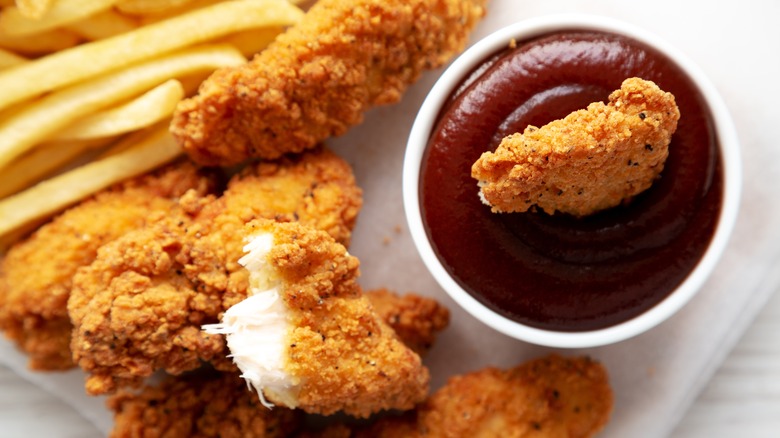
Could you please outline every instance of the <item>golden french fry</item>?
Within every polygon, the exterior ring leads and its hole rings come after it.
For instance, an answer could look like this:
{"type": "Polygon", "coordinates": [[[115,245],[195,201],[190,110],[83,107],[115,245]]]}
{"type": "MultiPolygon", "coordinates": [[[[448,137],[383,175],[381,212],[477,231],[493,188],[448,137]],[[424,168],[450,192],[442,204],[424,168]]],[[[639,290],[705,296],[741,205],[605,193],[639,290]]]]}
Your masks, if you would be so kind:
{"type": "Polygon", "coordinates": [[[6,197],[26,188],[50,176],[92,149],[104,147],[114,141],[113,137],[109,138],[62,142],[42,145],[20,157],[0,173],[0,198],[6,197]]]}
{"type": "Polygon", "coordinates": [[[119,0],[117,3],[116,8],[123,13],[142,15],[160,13],[170,9],[179,8],[192,2],[195,0],[119,0]]]}
{"type": "Polygon", "coordinates": [[[237,48],[245,57],[249,58],[263,50],[285,29],[281,27],[268,27],[266,28],[254,29],[232,34],[217,40],[216,42],[228,44],[237,48]]]}
{"type": "Polygon", "coordinates": [[[12,52],[6,50],[0,49],[0,69],[3,69],[17,65],[27,62],[27,59],[12,52]]]}
{"type": "MultiPolygon", "coordinates": [[[[234,48],[222,45],[216,45],[192,48],[139,64],[117,72],[108,74],[88,82],[78,84],[51,94],[31,104],[14,114],[0,125],[0,169],[40,141],[50,137],[54,132],[81,117],[131,97],[160,83],[171,77],[190,74],[197,71],[212,70],[222,66],[235,65],[245,62],[245,58],[234,48]]],[[[23,65],[12,69],[17,71],[27,65],[23,65]]]]}
{"type": "Polygon", "coordinates": [[[185,15],[140,28],[134,31],[62,51],[18,67],[9,72],[0,72],[0,110],[20,101],[77,81],[179,48],[198,42],[217,38],[226,34],[252,28],[290,25],[299,20],[304,12],[294,6],[278,0],[234,0],[197,10],[185,15]]]}
{"type": "Polygon", "coordinates": [[[16,5],[23,16],[33,19],[39,19],[47,13],[51,7],[52,3],[52,0],[16,0],[16,5]]]}
{"type": "Polygon", "coordinates": [[[58,29],[22,38],[10,36],[4,33],[2,28],[0,28],[0,48],[8,49],[18,53],[29,55],[41,55],[70,48],[76,45],[80,42],[80,38],[72,32],[62,29],[58,29]]]}
{"type": "Polygon", "coordinates": [[[118,13],[112,10],[107,10],[85,18],[77,22],[66,25],[65,28],[88,40],[98,40],[129,32],[137,28],[139,24],[136,20],[118,13]]]}
{"type": "Polygon", "coordinates": [[[182,151],[165,127],[146,140],[129,149],[107,158],[92,162],[42,182],[31,188],[0,201],[0,237],[10,233],[28,223],[47,216],[68,206],[83,198],[124,179],[147,172],[173,159],[182,151]]]}
{"type": "Polygon", "coordinates": [[[81,119],[51,137],[55,140],[79,140],[104,137],[121,134],[147,127],[168,117],[172,114],[177,104],[184,96],[184,88],[178,80],[169,80],[144,94],[120,106],[96,113],[81,119]]]}
{"type": "Polygon", "coordinates": [[[95,14],[109,9],[118,0],[59,0],[52,4],[51,9],[44,15],[37,19],[30,18],[24,15],[18,7],[10,7],[0,11],[0,26],[7,35],[20,37],[32,35],[58,28],[69,23],[75,22],[95,14]]]}
{"type": "Polygon", "coordinates": [[[120,140],[93,158],[97,160],[113,156],[120,152],[127,150],[136,145],[144,141],[154,135],[159,131],[167,129],[172,118],[168,118],[152,126],[132,133],[125,136],[120,140]]]}
{"type": "Polygon", "coordinates": [[[151,24],[185,14],[189,13],[196,10],[222,2],[227,0],[193,0],[180,6],[171,8],[158,12],[138,15],[125,12],[124,13],[135,16],[141,21],[142,25],[147,25],[151,24]]]}

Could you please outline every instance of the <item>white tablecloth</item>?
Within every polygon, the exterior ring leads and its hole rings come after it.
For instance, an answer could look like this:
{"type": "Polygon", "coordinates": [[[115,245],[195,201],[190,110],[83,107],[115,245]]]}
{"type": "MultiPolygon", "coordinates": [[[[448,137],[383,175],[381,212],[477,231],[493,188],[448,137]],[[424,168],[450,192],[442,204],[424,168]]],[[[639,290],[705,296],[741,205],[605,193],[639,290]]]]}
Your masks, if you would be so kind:
{"type": "MultiPolygon", "coordinates": [[[[780,259],[780,151],[777,145],[776,99],[780,97],[780,28],[776,22],[780,15],[780,2],[769,1],[720,2],[661,0],[651,2],[551,0],[546,1],[494,0],[489,4],[489,15],[476,31],[475,40],[499,27],[524,18],[559,12],[583,12],[614,17],[644,27],[679,47],[704,69],[722,94],[735,119],[742,145],[746,179],[741,210],[734,236],[715,273],[699,295],[672,319],[642,336],[611,346],[574,352],[588,354],[604,362],[609,369],[617,397],[613,418],[603,436],[613,437],[667,436],[773,291],[780,285],[780,271],[772,271],[780,259]]],[[[362,284],[367,287],[385,286],[401,291],[412,290],[438,298],[452,309],[452,324],[426,360],[432,371],[434,388],[441,385],[449,375],[474,370],[487,365],[510,366],[549,351],[502,336],[474,320],[447,298],[426,271],[414,249],[403,216],[400,179],[404,145],[411,123],[426,93],[439,73],[431,72],[415,85],[398,105],[372,110],[363,125],[328,143],[351,162],[365,194],[365,202],[350,252],[361,258],[362,284]]],[[[77,372],[64,375],[30,374],[21,368],[24,359],[5,343],[0,343],[0,362],[7,364],[75,407],[103,433],[110,427],[110,419],[99,400],[89,400],[80,389],[81,377],[77,372]]],[[[55,421],[47,422],[31,413],[30,418],[36,428],[47,427],[52,436],[64,436],[69,429],[55,421]]],[[[1,407],[14,403],[13,392],[4,390],[0,394],[1,407]]],[[[18,436],[24,432],[0,428],[0,435],[18,436]]],[[[19,411],[36,412],[33,404],[19,411]]]]}

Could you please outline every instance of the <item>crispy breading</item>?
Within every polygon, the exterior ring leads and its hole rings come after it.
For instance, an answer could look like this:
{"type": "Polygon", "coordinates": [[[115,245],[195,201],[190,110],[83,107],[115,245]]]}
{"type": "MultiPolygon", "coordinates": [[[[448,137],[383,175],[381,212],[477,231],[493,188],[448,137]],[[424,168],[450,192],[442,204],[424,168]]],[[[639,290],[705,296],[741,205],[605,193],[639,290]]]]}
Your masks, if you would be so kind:
{"type": "Polygon", "coordinates": [[[364,292],[374,308],[374,312],[391,327],[401,341],[407,346],[419,354],[427,352],[432,346],[438,333],[448,326],[450,317],[448,309],[433,299],[410,293],[399,295],[387,289],[377,289],[364,292]]]}
{"type": "MultiPolygon", "coordinates": [[[[306,228],[298,224],[254,223],[248,225],[259,232],[272,233],[274,245],[267,254],[268,262],[278,274],[283,286],[279,293],[288,313],[289,332],[286,337],[284,371],[296,382],[294,406],[307,412],[326,415],[341,412],[358,417],[366,417],[381,410],[396,409],[410,409],[427,395],[429,374],[418,355],[401,343],[392,330],[375,312],[357,283],[359,261],[347,253],[345,248],[323,232],[306,228]]],[[[268,400],[285,405],[286,399],[264,390],[268,400]]]]}
{"type": "Polygon", "coordinates": [[[525,438],[530,437],[561,438],[582,438],[594,436],[606,425],[612,410],[613,396],[605,367],[587,357],[565,358],[554,354],[549,356],[533,360],[506,371],[491,367],[464,375],[452,377],[447,384],[422,403],[414,410],[395,417],[386,417],[369,426],[350,429],[342,425],[336,425],[315,436],[366,438],[477,437],[525,438]]]}
{"type": "Polygon", "coordinates": [[[67,311],[67,302],[72,286],[72,278],[78,268],[92,262],[99,247],[131,230],[142,226],[154,211],[166,211],[173,207],[175,200],[189,190],[202,194],[214,190],[214,179],[198,171],[190,162],[179,162],[148,175],[135,178],[111,187],[74,206],[40,228],[26,239],[14,245],[0,263],[0,328],[30,356],[29,366],[34,369],[49,370],[71,368],[73,364],[69,348],[71,326],[67,311]]]}
{"type": "Polygon", "coordinates": [[[362,122],[364,111],[373,106],[397,102],[407,87],[419,77],[423,70],[440,67],[465,46],[469,32],[484,14],[484,0],[319,0],[300,22],[278,37],[275,42],[246,65],[218,70],[201,85],[198,96],[180,102],[170,129],[188,154],[197,162],[208,165],[236,164],[250,157],[274,158],[289,152],[300,152],[331,136],[344,134],[348,128],[362,122]]]}
{"type": "Polygon", "coordinates": [[[513,134],[503,139],[496,151],[484,153],[472,167],[472,177],[479,180],[480,194],[484,202],[491,206],[493,212],[522,212],[537,207],[550,214],[557,211],[581,217],[617,205],[649,188],[662,171],[668,154],[668,147],[680,116],[674,96],[661,90],[655,83],[637,78],[625,79],[620,89],[610,94],[608,105],[598,102],[590,104],[587,109],[574,112],[563,119],[554,121],[540,128],[528,126],[522,134],[513,134]]]}
{"type": "Polygon", "coordinates": [[[138,393],[124,390],[109,399],[108,406],[114,413],[115,423],[110,438],[201,438],[212,437],[235,438],[281,438],[290,436],[297,431],[302,424],[302,412],[283,408],[268,409],[261,404],[256,394],[248,390],[243,380],[236,374],[199,373],[178,377],[168,377],[159,385],[145,387],[138,393]]]}
{"type": "Polygon", "coordinates": [[[297,221],[327,232],[342,245],[349,246],[351,233],[362,205],[362,191],[357,185],[350,164],[323,147],[305,154],[285,157],[274,161],[263,161],[248,167],[230,181],[227,193],[224,197],[226,204],[225,208],[231,212],[231,216],[245,222],[258,217],[272,217],[257,214],[257,206],[262,205],[265,211],[274,212],[273,219],[284,222],[297,221]]]}
{"type": "Polygon", "coordinates": [[[218,369],[233,370],[233,365],[226,357],[223,337],[208,335],[200,329],[201,325],[218,322],[220,313],[247,296],[247,271],[236,262],[243,254],[245,224],[256,217],[286,221],[297,220],[305,224],[326,229],[342,242],[348,242],[362,199],[349,166],[334,154],[325,150],[316,150],[297,157],[255,165],[233,178],[222,196],[216,199],[192,197],[181,199],[179,214],[174,211],[150,219],[147,226],[129,233],[101,248],[95,261],[81,270],[74,280],[74,288],[68,307],[75,326],[71,343],[74,359],[88,374],[87,391],[93,394],[112,392],[119,386],[136,385],[156,369],[163,369],[173,375],[200,367],[202,361],[211,361],[218,369]]]}

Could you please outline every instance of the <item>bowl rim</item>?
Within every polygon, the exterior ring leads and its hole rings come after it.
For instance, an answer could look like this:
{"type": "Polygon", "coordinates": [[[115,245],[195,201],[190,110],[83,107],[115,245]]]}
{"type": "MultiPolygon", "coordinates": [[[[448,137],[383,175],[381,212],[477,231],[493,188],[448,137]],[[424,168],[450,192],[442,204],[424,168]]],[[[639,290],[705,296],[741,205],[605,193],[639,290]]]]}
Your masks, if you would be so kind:
{"type": "Polygon", "coordinates": [[[666,320],[684,306],[701,288],[714,269],[725,249],[737,219],[742,181],[742,168],[739,142],[735,127],[727,107],[714,85],[699,67],[682,52],[658,36],[635,25],[608,17],[585,14],[554,14],[522,20],[499,29],[477,42],[457,58],[443,73],[430,91],[417,114],[408,139],[403,166],[403,200],[407,221],[413,241],[424,263],[437,282],[458,305],[486,325],[506,335],[531,343],[550,347],[569,348],[595,347],[614,343],[639,335],[666,320]],[[715,232],[702,258],[682,283],[663,300],[645,312],[631,319],[606,328],[588,331],[566,332],[541,329],[519,323],[493,311],[465,291],[448,273],[436,255],[424,229],[420,210],[418,189],[423,155],[441,105],[465,76],[488,56],[506,46],[511,39],[522,40],[555,31],[576,29],[616,33],[635,39],[659,50],[679,66],[698,87],[710,110],[720,147],[724,179],[723,198],[715,232]]]}

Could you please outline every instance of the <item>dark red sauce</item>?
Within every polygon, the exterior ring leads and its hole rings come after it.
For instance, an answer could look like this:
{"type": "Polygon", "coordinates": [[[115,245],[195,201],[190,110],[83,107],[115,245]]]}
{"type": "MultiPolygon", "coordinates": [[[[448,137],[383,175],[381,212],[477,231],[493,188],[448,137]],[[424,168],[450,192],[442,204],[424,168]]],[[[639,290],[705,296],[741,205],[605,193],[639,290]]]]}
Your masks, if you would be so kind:
{"type": "Polygon", "coordinates": [[[441,112],[425,153],[421,175],[420,199],[425,227],[441,263],[463,288],[483,304],[513,320],[539,328],[563,331],[581,331],[603,328],[631,319],[659,303],[686,278],[704,253],[715,229],[722,198],[722,172],[717,140],[706,103],[692,81],[668,58],[638,41],[607,33],[584,31],[552,34],[521,43],[490,58],[458,88],[441,112]],[[635,76],[650,80],[675,95],[681,117],[661,179],[629,204],[581,219],[559,214],[551,216],[542,213],[494,214],[478,200],[476,181],[470,177],[471,164],[486,150],[494,150],[503,136],[523,130],[529,124],[540,126],[596,101],[606,101],[610,92],[619,88],[624,79],[635,76]]]}

